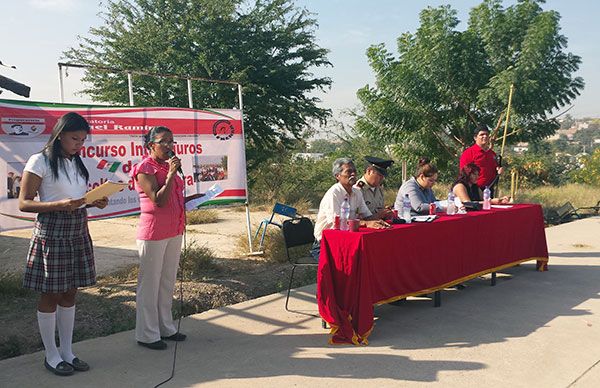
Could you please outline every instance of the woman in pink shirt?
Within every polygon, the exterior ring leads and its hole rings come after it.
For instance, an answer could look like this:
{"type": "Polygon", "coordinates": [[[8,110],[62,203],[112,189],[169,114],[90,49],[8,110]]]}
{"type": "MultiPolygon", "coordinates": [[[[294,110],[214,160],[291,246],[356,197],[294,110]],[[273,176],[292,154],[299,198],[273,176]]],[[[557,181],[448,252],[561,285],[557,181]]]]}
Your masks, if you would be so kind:
{"type": "Polygon", "coordinates": [[[173,319],[171,310],[173,293],[181,251],[182,239],[185,224],[184,213],[183,179],[176,174],[181,166],[181,161],[173,152],[173,134],[168,128],[160,126],[151,129],[144,137],[146,147],[150,152],[141,162],[133,167],[131,174],[135,182],[135,189],[140,193],[140,221],[138,227],[136,240],[140,258],[140,264],[136,300],[136,339],[139,345],[156,350],[166,349],[167,345],[163,340],[183,341],[187,337],[178,331],[173,319]]]}

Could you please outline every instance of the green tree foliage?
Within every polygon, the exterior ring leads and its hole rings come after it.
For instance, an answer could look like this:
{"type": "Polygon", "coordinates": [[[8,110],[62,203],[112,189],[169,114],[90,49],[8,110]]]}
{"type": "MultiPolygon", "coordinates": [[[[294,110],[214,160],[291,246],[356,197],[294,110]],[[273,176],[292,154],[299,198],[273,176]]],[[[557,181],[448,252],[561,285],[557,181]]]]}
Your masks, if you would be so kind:
{"type": "MultiPolygon", "coordinates": [[[[328,51],[316,45],[314,33],[316,23],[307,10],[296,8],[291,0],[257,0],[246,2],[239,0],[109,0],[103,13],[105,25],[89,29],[90,37],[80,38],[79,45],[65,52],[66,58],[74,62],[112,68],[236,81],[243,85],[247,158],[251,166],[272,155],[276,143],[290,148],[296,138],[300,138],[311,122],[324,122],[330,114],[329,110],[317,107],[318,99],[307,94],[312,91],[329,87],[331,79],[316,77],[311,73],[311,68],[330,65],[326,57],[328,51]]],[[[187,107],[187,81],[173,78],[134,75],[134,92],[136,105],[187,107]]],[[[81,91],[99,101],[120,104],[128,104],[127,75],[95,69],[88,69],[83,79],[89,87],[81,91]]],[[[230,85],[216,84],[194,81],[194,106],[229,108],[237,106],[237,90],[230,85]]]]}
{"type": "Polygon", "coordinates": [[[574,182],[583,183],[589,184],[600,188],[600,148],[597,148],[592,154],[582,159],[582,166],[580,169],[572,171],[572,179],[574,182]]]}
{"type": "Polygon", "coordinates": [[[420,15],[420,26],[415,33],[404,33],[397,40],[397,58],[382,44],[371,46],[366,53],[376,76],[376,87],[366,86],[357,92],[364,110],[357,115],[356,131],[384,144],[395,144],[394,151],[397,157],[414,162],[421,155],[430,156],[441,168],[456,167],[459,153],[473,142],[472,132],[479,122],[494,128],[500,127],[507,106],[510,85],[515,84],[509,125],[510,141],[537,141],[550,135],[560,127],[556,120],[546,118],[549,112],[568,103],[578,95],[584,84],[581,78],[572,76],[582,62],[578,56],[565,52],[567,38],[560,34],[559,15],[556,11],[542,11],[540,0],[522,0],[505,9],[500,0],[487,0],[471,10],[467,30],[457,31],[457,12],[449,6],[424,9],[420,15]]]}
{"type": "Polygon", "coordinates": [[[584,128],[576,132],[573,136],[573,141],[579,143],[582,147],[585,146],[585,150],[590,153],[600,145],[594,141],[597,139],[600,139],[600,129],[597,124],[591,124],[588,128],[584,128]]]}
{"type": "MultiPolygon", "coordinates": [[[[569,155],[556,153],[556,144],[546,140],[542,141],[529,143],[529,150],[522,154],[511,154],[507,155],[506,160],[511,169],[518,170],[519,176],[520,186],[527,188],[532,188],[540,186],[549,185],[557,186],[566,184],[571,181],[571,174],[577,167],[575,158],[569,155]]],[[[507,172],[506,176],[508,181],[509,176],[507,172]]]]}

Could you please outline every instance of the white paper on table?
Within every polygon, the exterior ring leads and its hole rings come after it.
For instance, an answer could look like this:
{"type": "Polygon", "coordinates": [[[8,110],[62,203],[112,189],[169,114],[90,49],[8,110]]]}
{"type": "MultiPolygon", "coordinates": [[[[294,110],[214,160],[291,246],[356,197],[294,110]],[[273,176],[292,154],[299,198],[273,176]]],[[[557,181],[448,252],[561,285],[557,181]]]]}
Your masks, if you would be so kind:
{"type": "Polygon", "coordinates": [[[419,216],[412,216],[411,218],[412,222],[430,222],[437,218],[437,215],[421,215],[419,216]]]}
{"type": "Polygon", "coordinates": [[[84,197],[86,204],[90,204],[97,200],[101,199],[104,197],[108,197],[122,190],[129,185],[128,183],[108,181],[99,186],[87,192],[84,197]]]}
{"type": "Polygon", "coordinates": [[[514,206],[512,205],[491,205],[491,208],[504,209],[512,208],[514,206]]]}

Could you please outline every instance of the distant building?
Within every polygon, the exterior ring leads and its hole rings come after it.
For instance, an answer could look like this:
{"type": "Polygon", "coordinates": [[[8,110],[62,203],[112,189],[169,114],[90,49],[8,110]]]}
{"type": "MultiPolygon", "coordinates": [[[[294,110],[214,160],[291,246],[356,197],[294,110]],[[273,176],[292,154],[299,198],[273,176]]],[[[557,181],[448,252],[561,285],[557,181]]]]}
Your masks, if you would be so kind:
{"type": "Polygon", "coordinates": [[[320,160],[324,157],[324,153],[296,153],[292,155],[292,159],[293,161],[302,160],[308,161],[309,160],[315,161],[320,160]]]}
{"type": "Polygon", "coordinates": [[[588,128],[590,123],[587,121],[576,121],[574,125],[575,130],[576,128],[575,132],[583,129],[587,129],[588,128]]]}
{"type": "Polygon", "coordinates": [[[519,142],[513,147],[513,151],[514,151],[517,153],[522,153],[528,151],[528,143],[526,142],[519,142]]]}

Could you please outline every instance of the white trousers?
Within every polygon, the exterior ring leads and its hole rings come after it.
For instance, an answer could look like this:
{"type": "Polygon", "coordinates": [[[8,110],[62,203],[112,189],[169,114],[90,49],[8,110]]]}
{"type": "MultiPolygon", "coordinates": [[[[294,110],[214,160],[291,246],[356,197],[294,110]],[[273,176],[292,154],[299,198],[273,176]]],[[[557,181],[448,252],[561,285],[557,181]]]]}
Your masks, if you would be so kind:
{"type": "Polygon", "coordinates": [[[160,340],[161,336],[166,337],[176,333],[177,329],[172,317],[172,310],[173,294],[181,251],[182,234],[174,237],[158,241],[144,240],[136,240],[140,259],[140,263],[136,299],[136,327],[135,336],[137,341],[150,343],[160,340]]]}

